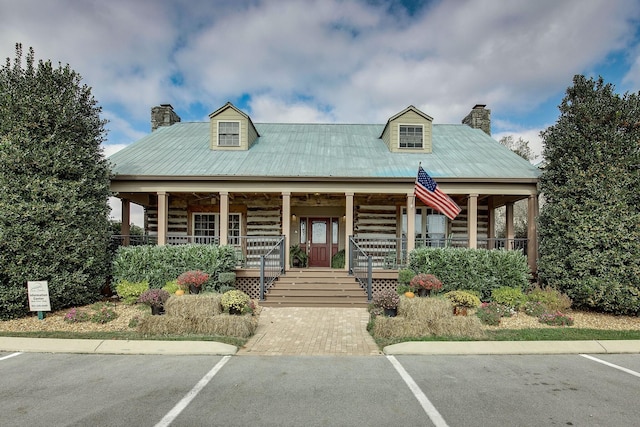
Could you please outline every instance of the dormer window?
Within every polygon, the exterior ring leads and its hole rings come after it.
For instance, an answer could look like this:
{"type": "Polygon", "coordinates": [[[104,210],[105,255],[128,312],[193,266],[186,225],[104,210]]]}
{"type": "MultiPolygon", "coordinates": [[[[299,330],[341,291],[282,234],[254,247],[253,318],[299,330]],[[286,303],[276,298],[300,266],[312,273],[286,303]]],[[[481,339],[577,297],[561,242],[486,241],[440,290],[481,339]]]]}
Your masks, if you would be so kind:
{"type": "Polygon", "coordinates": [[[228,147],[236,147],[240,146],[240,121],[218,121],[218,145],[228,147]]]}
{"type": "Polygon", "coordinates": [[[405,125],[399,124],[399,148],[414,149],[423,149],[423,125],[405,125]]]}

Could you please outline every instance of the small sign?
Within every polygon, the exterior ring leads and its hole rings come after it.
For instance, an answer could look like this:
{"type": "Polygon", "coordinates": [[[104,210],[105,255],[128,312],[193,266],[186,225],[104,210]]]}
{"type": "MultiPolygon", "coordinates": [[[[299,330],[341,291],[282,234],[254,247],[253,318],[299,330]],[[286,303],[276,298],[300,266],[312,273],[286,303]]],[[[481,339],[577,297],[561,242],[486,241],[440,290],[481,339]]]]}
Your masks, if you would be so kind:
{"type": "Polygon", "coordinates": [[[48,286],[48,281],[27,281],[28,290],[28,294],[30,311],[51,311],[50,300],[48,286]]]}

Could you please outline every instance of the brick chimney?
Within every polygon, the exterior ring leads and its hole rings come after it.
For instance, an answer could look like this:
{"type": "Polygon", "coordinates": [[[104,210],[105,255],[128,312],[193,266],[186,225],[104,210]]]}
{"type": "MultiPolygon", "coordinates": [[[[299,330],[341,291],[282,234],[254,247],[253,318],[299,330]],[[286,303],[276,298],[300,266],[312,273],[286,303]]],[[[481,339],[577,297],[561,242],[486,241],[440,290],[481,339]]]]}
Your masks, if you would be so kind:
{"type": "Polygon", "coordinates": [[[173,107],[169,104],[162,104],[159,106],[152,107],[151,112],[151,132],[162,126],[170,126],[176,123],[181,121],[180,117],[174,112],[173,107]]]}
{"type": "Polygon", "coordinates": [[[462,124],[465,124],[475,129],[479,129],[483,131],[489,135],[491,135],[491,123],[490,116],[491,110],[484,108],[487,106],[483,104],[476,104],[468,115],[462,120],[462,124]]]}

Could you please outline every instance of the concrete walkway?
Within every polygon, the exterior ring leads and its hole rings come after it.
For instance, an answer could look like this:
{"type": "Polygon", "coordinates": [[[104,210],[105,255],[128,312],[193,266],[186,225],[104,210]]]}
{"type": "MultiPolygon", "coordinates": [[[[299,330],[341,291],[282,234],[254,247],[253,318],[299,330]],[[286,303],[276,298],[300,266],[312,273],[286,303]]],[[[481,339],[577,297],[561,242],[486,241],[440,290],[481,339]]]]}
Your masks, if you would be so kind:
{"type": "Polygon", "coordinates": [[[365,308],[351,308],[263,307],[260,315],[258,328],[255,335],[238,351],[237,355],[377,355],[381,354],[375,342],[366,329],[369,318],[369,314],[365,308]]]}

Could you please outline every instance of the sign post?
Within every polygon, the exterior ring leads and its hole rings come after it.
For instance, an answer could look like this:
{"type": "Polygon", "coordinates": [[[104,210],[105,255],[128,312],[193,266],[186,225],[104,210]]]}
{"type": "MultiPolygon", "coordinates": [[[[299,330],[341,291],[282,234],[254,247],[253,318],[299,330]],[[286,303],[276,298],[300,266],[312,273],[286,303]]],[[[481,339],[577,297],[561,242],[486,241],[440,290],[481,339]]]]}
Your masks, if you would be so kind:
{"type": "Polygon", "coordinates": [[[44,311],[51,311],[48,283],[47,281],[27,281],[28,295],[30,311],[37,311],[39,320],[43,320],[45,316],[44,311]]]}

